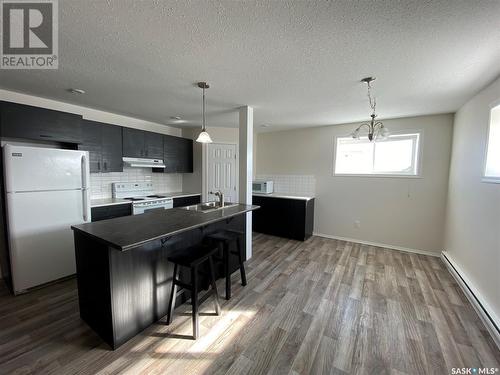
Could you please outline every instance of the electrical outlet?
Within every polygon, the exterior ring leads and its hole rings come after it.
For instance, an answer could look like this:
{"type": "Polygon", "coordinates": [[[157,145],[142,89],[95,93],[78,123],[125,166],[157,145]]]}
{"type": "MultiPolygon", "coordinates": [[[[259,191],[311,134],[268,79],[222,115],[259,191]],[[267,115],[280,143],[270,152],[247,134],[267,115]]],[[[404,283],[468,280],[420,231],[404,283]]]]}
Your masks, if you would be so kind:
{"type": "Polygon", "coordinates": [[[355,220],[354,223],[354,227],[358,229],[361,227],[361,222],[359,220],[355,220]]]}

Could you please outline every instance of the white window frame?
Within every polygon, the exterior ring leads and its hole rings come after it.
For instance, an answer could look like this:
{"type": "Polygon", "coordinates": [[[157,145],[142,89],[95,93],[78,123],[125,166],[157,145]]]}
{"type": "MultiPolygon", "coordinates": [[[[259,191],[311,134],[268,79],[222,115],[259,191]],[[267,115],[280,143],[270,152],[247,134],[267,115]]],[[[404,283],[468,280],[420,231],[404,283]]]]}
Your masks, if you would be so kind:
{"type": "Polygon", "coordinates": [[[337,142],[338,138],[342,138],[351,137],[351,134],[343,135],[339,135],[334,137],[333,157],[333,165],[332,169],[334,177],[357,177],[380,178],[408,178],[413,179],[417,178],[422,178],[422,158],[424,143],[424,130],[409,130],[391,131],[391,135],[419,134],[419,140],[418,149],[416,154],[417,158],[416,167],[416,174],[413,175],[393,173],[382,173],[364,174],[360,173],[356,174],[336,173],[337,142]]]}
{"type": "Polygon", "coordinates": [[[485,183],[493,183],[500,184],[500,177],[490,176],[486,176],[487,160],[488,156],[489,142],[490,130],[492,119],[492,112],[495,108],[500,106],[500,99],[490,104],[489,109],[488,123],[486,135],[486,139],[484,157],[483,166],[482,177],[481,181],[485,183]]]}

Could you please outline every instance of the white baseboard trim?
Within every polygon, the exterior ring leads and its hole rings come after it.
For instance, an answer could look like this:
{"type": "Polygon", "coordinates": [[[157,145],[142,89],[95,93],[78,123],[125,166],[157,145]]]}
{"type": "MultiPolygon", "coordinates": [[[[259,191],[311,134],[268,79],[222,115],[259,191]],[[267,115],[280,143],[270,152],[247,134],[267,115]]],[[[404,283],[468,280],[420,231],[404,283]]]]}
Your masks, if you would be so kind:
{"type": "Polygon", "coordinates": [[[479,291],[466,275],[466,274],[461,268],[446,251],[442,251],[441,257],[444,263],[464,293],[467,298],[474,308],[492,337],[500,351],[500,321],[498,317],[479,291]]]}
{"type": "Polygon", "coordinates": [[[372,246],[381,247],[401,251],[431,256],[440,257],[440,254],[436,252],[426,251],[424,250],[414,249],[393,245],[386,244],[367,241],[356,239],[344,237],[336,236],[314,232],[313,235],[326,238],[340,240],[348,242],[353,242],[367,245],[372,246]]]}

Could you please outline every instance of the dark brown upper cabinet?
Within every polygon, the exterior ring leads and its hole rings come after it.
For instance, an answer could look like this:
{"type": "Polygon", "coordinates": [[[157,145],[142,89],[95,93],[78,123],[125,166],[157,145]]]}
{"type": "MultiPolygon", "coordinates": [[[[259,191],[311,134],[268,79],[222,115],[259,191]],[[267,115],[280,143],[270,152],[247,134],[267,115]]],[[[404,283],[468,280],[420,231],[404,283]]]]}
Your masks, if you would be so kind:
{"type": "Polygon", "coordinates": [[[162,134],[154,133],[136,129],[127,128],[123,128],[123,156],[126,157],[142,158],[157,159],[163,159],[163,138],[162,134]]]}
{"type": "Polygon", "coordinates": [[[163,152],[164,144],[163,146],[164,140],[161,134],[150,132],[145,132],[145,150],[146,158],[155,159],[163,159],[163,152]]]}
{"type": "Polygon", "coordinates": [[[78,149],[84,151],[89,151],[89,161],[90,173],[94,173],[101,172],[102,166],[102,134],[101,123],[95,122],[93,121],[83,120],[83,138],[82,143],[78,145],[78,149]]]}
{"type": "Polygon", "coordinates": [[[102,160],[104,172],[123,172],[122,151],[122,127],[114,125],[103,124],[102,129],[102,160]]]}
{"type": "Polygon", "coordinates": [[[123,157],[145,158],[144,145],[144,131],[136,129],[128,128],[122,128],[123,140],[123,157]]]}
{"type": "Polygon", "coordinates": [[[1,137],[16,138],[62,142],[67,143],[82,143],[82,116],[74,114],[37,107],[8,102],[1,102],[1,137]]]}
{"type": "Polygon", "coordinates": [[[119,126],[111,125],[99,122],[87,120],[83,120],[82,124],[83,138],[82,143],[78,145],[79,150],[89,151],[90,167],[90,173],[123,172],[122,153],[122,128],[119,126]]]}
{"type": "Polygon", "coordinates": [[[193,173],[193,141],[190,139],[166,135],[165,134],[163,143],[164,145],[164,162],[166,167],[164,170],[165,173],[193,173]]]}
{"type": "Polygon", "coordinates": [[[119,172],[123,171],[122,157],[129,157],[155,159],[162,159],[166,165],[166,169],[154,169],[155,172],[172,173],[193,173],[193,140],[172,136],[82,119],[82,116],[38,107],[0,101],[0,136],[6,138],[17,138],[35,140],[40,140],[78,144],[78,149],[89,151],[91,173],[119,172]]]}

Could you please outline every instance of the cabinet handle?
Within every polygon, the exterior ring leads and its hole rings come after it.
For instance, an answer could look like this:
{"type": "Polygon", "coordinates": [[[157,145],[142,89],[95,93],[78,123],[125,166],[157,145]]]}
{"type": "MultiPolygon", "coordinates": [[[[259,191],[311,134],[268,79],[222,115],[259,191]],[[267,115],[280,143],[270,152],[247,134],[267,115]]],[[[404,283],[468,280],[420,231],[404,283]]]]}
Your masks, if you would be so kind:
{"type": "Polygon", "coordinates": [[[101,171],[101,164],[99,160],[97,164],[98,164],[98,170],[101,171]]]}
{"type": "Polygon", "coordinates": [[[107,171],[107,163],[108,162],[104,161],[104,170],[107,171]]]}
{"type": "Polygon", "coordinates": [[[51,138],[54,136],[41,134],[39,136],[42,138],[51,138]]]}

